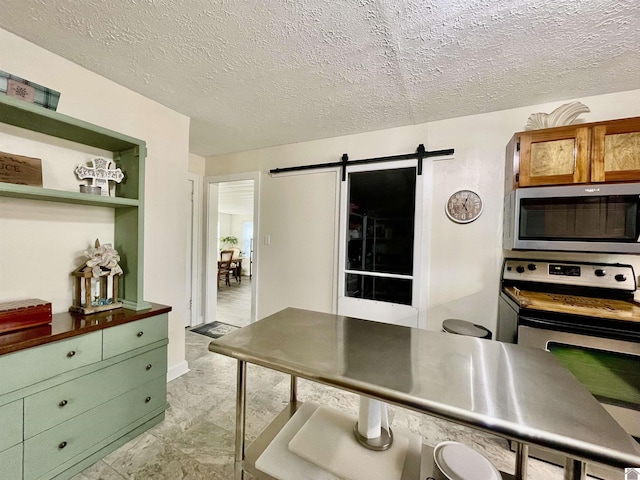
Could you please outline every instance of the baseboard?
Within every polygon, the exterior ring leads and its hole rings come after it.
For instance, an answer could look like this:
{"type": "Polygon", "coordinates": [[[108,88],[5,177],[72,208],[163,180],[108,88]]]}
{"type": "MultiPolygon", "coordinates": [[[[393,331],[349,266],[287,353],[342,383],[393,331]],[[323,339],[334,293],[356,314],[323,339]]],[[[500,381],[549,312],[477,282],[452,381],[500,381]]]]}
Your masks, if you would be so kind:
{"type": "Polygon", "coordinates": [[[169,382],[188,372],[189,372],[188,362],[186,360],[168,369],[167,376],[167,382],[169,382]]]}

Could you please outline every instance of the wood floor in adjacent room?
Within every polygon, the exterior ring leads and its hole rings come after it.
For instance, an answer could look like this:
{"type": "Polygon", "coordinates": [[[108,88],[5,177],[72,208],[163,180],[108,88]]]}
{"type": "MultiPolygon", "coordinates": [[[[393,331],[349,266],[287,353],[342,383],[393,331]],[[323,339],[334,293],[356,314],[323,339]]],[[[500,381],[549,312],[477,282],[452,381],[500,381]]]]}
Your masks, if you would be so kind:
{"type": "Polygon", "coordinates": [[[230,280],[230,286],[225,285],[221,280],[217,295],[217,307],[216,320],[225,323],[240,327],[249,325],[250,321],[251,307],[251,285],[252,279],[247,276],[243,276],[240,283],[233,279],[230,280]]]}

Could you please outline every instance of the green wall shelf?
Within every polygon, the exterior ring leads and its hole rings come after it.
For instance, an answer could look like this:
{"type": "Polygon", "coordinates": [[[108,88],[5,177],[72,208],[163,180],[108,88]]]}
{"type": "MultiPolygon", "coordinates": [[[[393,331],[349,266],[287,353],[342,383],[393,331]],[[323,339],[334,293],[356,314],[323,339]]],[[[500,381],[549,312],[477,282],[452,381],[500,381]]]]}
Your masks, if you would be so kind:
{"type": "Polygon", "coordinates": [[[0,182],[0,196],[89,206],[114,208],[114,247],[119,253],[124,274],[120,283],[120,297],[125,308],[140,310],[150,308],[151,305],[143,300],[143,234],[144,188],[146,145],[144,141],[85,122],[45,108],[0,94],[0,122],[31,131],[112,152],[114,162],[125,174],[125,178],[120,184],[116,184],[115,197],[108,197],[68,191],[4,183],[0,182]]]}

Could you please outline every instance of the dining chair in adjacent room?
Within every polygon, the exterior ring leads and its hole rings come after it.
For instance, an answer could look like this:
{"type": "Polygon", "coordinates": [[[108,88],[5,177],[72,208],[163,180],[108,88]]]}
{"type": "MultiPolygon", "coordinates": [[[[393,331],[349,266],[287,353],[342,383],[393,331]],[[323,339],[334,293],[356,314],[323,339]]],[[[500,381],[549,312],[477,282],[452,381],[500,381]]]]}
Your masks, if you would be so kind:
{"type": "Polygon", "coordinates": [[[220,253],[220,259],[218,262],[218,289],[219,285],[220,279],[224,279],[225,285],[230,286],[230,275],[235,273],[234,271],[235,267],[232,261],[233,254],[233,250],[222,250],[220,253]]]}

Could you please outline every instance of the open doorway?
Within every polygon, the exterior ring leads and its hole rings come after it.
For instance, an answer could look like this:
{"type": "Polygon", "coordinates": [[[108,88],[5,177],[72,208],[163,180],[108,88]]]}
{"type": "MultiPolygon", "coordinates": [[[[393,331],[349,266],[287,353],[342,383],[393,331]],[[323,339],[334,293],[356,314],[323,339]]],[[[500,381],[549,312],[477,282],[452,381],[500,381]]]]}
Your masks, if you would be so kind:
{"type": "Polygon", "coordinates": [[[220,177],[210,177],[205,180],[207,202],[205,241],[205,281],[204,298],[206,324],[216,321],[239,327],[245,326],[255,320],[257,255],[255,238],[257,234],[257,173],[220,177]]]}

